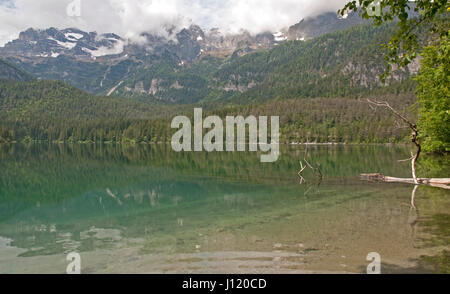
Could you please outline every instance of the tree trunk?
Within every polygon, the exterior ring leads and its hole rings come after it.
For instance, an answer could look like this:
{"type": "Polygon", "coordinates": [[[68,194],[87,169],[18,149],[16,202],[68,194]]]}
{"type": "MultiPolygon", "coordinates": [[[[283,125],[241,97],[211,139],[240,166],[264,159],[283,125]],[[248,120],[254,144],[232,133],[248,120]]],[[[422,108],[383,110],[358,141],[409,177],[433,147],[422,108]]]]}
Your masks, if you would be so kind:
{"type": "Polygon", "coordinates": [[[361,174],[361,179],[364,180],[376,182],[399,183],[405,183],[417,185],[426,185],[450,190],[450,178],[399,178],[387,176],[377,173],[372,174],[361,174]]]}

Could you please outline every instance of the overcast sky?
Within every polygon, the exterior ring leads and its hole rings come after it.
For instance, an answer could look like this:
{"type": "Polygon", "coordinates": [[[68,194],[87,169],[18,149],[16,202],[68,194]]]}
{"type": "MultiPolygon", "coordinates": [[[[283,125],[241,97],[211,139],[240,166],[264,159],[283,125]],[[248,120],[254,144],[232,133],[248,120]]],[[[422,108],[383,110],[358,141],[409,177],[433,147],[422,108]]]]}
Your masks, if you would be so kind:
{"type": "Polygon", "coordinates": [[[193,23],[199,24],[202,28],[207,29],[218,27],[221,31],[234,33],[244,28],[254,34],[266,31],[275,32],[280,29],[296,23],[305,17],[329,11],[336,11],[344,5],[349,0],[0,0],[0,45],[16,38],[20,32],[30,27],[44,29],[50,27],[65,28],[74,27],[87,31],[96,31],[100,33],[113,32],[125,37],[132,38],[137,36],[144,31],[163,34],[164,28],[170,26],[185,27],[193,23]],[[79,1],[81,5],[81,16],[70,16],[67,12],[67,6],[75,1],[79,1]]]}

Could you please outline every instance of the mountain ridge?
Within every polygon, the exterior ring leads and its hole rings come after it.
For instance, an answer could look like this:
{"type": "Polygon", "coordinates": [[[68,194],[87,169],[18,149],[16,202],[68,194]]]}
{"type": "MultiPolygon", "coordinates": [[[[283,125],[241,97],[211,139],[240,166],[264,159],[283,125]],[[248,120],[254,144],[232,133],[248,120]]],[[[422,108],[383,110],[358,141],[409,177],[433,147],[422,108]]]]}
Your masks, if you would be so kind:
{"type": "Polygon", "coordinates": [[[7,81],[30,81],[34,79],[34,77],[28,73],[5,61],[1,59],[0,60],[0,80],[7,81]]]}
{"type": "MultiPolygon", "coordinates": [[[[168,58],[177,65],[183,65],[198,61],[206,57],[221,58],[231,58],[235,55],[241,56],[254,52],[275,47],[291,39],[298,39],[297,35],[301,35],[308,39],[313,26],[317,26],[314,18],[301,21],[303,25],[299,27],[294,25],[279,32],[269,32],[253,35],[245,31],[238,34],[224,34],[215,28],[205,31],[196,24],[178,31],[173,28],[167,28],[168,38],[149,33],[141,33],[140,42],[132,42],[112,33],[100,34],[93,32],[87,32],[74,28],[59,29],[55,28],[41,29],[34,29],[30,28],[20,33],[18,38],[0,47],[0,57],[42,79],[61,80],[92,93],[101,94],[107,93],[122,80],[126,79],[129,73],[135,72],[140,68],[145,68],[159,62],[164,58],[168,58]],[[302,32],[306,27],[309,32],[302,32]]],[[[339,20],[336,14],[331,13],[324,16],[330,23],[338,22],[347,22],[347,20],[339,20]]],[[[315,36],[325,33],[323,30],[312,34],[315,36]]]]}
{"type": "MultiPolygon", "coordinates": [[[[352,95],[382,86],[378,76],[382,73],[384,61],[379,51],[379,44],[387,41],[395,26],[390,25],[374,28],[355,13],[340,17],[333,13],[328,13],[312,18],[306,19],[281,32],[260,34],[253,36],[246,32],[236,35],[224,36],[215,28],[206,33],[198,26],[193,25],[180,31],[169,31],[171,39],[145,33],[140,36],[146,41],[142,44],[130,43],[117,35],[88,33],[73,29],[58,30],[54,28],[38,31],[30,29],[20,34],[19,38],[0,49],[0,56],[6,56],[8,61],[42,79],[60,80],[94,94],[124,97],[150,103],[184,104],[222,100],[230,102],[265,100],[280,97],[293,98],[319,96],[323,97],[352,95]],[[119,46],[121,52],[115,50],[119,46]]],[[[401,82],[417,72],[419,64],[415,63],[408,70],[394,72],[390,83],[401,82]]]]}

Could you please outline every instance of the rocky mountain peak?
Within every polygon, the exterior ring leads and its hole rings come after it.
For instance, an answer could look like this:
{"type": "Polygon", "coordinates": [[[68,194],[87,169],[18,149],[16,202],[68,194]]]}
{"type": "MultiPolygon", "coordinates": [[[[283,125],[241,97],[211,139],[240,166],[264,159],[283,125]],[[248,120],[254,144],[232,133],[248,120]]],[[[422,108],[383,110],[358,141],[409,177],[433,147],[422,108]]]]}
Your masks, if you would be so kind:
{"type": "Polygon", "coordinates": [[[66,55],[74,57],[78,59],[95,59],[98,57],[109,55],[117,55],[122,53],[124,40],[115,34],[109,34],[99,35],[94,32],[84,32],[78,29],[72,28],[61,30],[55,28],[51,28],[44,30],[37,30],[30,28],[20,34],[18,39],[10,42],[0,49],[0,54],[5,57],[11,56],[30,59],[49,58],[56,58],[61,55],[66,55]]]}

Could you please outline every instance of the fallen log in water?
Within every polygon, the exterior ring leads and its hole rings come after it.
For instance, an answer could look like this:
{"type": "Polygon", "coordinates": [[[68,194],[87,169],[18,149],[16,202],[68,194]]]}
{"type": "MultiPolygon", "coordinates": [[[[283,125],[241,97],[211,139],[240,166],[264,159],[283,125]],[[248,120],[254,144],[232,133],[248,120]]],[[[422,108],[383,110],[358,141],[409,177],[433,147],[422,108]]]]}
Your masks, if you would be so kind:
{"type": "MultiPolygon", "coordinates": [[[[385,176],[381,174],[377,173],[371,174],[361,174],[361,179],[363,180],[377,182],[398,183],[402,183],[415,184],[414,178],[400,178],[385,176]]],[[[426,185],[436,187],[450,190],[450,178],[417,178],[417,183],[422,185],[426,185]]]]}

